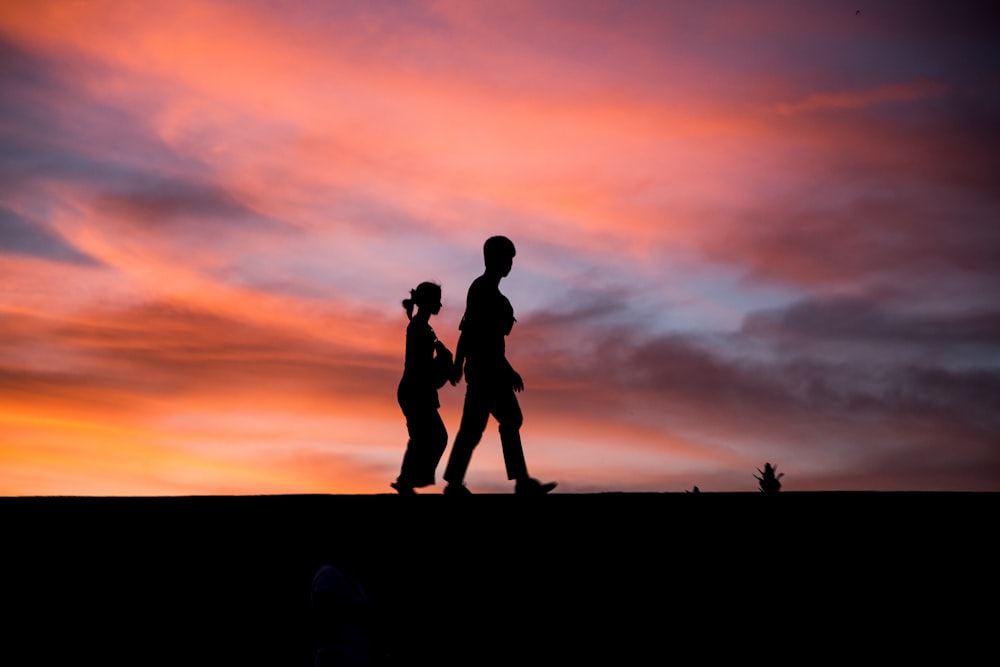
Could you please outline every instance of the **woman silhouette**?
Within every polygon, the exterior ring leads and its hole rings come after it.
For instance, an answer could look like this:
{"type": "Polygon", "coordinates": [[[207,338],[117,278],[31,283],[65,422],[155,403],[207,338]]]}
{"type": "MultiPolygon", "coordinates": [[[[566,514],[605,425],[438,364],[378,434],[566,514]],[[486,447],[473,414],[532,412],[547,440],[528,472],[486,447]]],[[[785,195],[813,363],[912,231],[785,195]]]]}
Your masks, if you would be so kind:
{"type": "Polygon", "coordinates": [[[439,413],[438,391],[452,374],[453,355],[438,338],[428,322],[431,316],[439,313],[441,308],[441,287],[435,283],[423,282],[411,291],[411,297],[402,302],[409,320],[406,332],[405,360],[404,369],[397,391],[397,398],[405,418],[409,438],[398,479],[390,485],[399,493],[405,495],[415,495],[415,488],[434,485],[437,466],[447,445],[448,433],[439,413]]]}

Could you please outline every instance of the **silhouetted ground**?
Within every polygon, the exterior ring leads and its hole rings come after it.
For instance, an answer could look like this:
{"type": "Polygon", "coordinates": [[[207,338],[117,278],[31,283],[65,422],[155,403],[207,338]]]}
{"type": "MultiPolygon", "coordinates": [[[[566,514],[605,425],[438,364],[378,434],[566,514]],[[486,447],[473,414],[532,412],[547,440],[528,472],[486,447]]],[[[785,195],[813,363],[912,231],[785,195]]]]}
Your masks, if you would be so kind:
{"type": "Polygon", "coordinates": [[[808,663],[840,657],[867,663],[939,655],[952,664],[982,653],[995,655],[997,572],[996,530],[1000,494],[926,493],[703,493],[555,495],[535,499],[495,494],[453,499],[438,495],[187,497],[165,498],[0,498],[4,528],[3,555],[4,652],[28,658],[0,659],[3,665],[149,663],[148,657],[186,665],[311,665],[315,638],[309,601],[311,578],[321,565],[331,562],[359,577],[375,602],[377,631],[394,664],[636,664],[744,659],[808,663]]]}

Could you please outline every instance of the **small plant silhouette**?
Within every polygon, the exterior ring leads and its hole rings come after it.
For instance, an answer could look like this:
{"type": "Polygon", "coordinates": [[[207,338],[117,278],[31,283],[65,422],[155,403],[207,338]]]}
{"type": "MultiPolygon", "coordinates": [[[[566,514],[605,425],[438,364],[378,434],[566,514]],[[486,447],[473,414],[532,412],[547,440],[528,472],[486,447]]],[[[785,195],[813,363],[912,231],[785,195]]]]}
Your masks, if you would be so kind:
{"type": "Polygon", "coordinates": [[[776,493],[780,491],[781,486],[780,479],[785,473],[776,473],[776,466],[773,466],[769,463],[765,463],[763,471],[758,468],[757,472],[761,474],[755,476],[759,483],[760,491],[764,493],[776,493]]]}

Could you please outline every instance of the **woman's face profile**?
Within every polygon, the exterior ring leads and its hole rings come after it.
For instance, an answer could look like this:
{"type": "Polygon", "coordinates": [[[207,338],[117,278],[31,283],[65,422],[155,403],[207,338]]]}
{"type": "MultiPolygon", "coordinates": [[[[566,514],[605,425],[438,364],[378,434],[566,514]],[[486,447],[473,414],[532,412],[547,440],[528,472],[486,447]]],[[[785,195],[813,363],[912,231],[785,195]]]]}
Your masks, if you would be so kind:
{"type": "Polygon", "coordinates": [[[427,307],[429,312],[434,315],[439,314],[442,307],[441,298],[440,292],[436,296],[428,300],[427,307]]]}

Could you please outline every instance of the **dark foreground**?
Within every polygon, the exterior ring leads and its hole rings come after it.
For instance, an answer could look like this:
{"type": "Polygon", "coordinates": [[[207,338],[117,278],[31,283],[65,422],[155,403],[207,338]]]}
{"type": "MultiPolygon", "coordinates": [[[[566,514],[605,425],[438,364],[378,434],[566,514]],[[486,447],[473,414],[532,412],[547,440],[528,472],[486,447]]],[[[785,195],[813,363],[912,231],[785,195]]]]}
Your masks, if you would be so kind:
{"type": "Polygon", "coordinates": [[[361,580],[374,604],[372,627],[387,665],[711,663],[718,660],[822,662],[838,657],[866,663],[938,656],[952,664],[995,652],[997,613],[997,524],[1000,495],[948,493],[781,493],[770,497],[759,493],[557,494],[540,498],[488,495],[457,499],[436,495],[125,498],[0,498],[4,530],[0,576],[5,614],[2,665],[135,664],[306,666],[312,664],[317,629],[310,603],[311,580],[320,566],[330,562],[361,580]]]}

